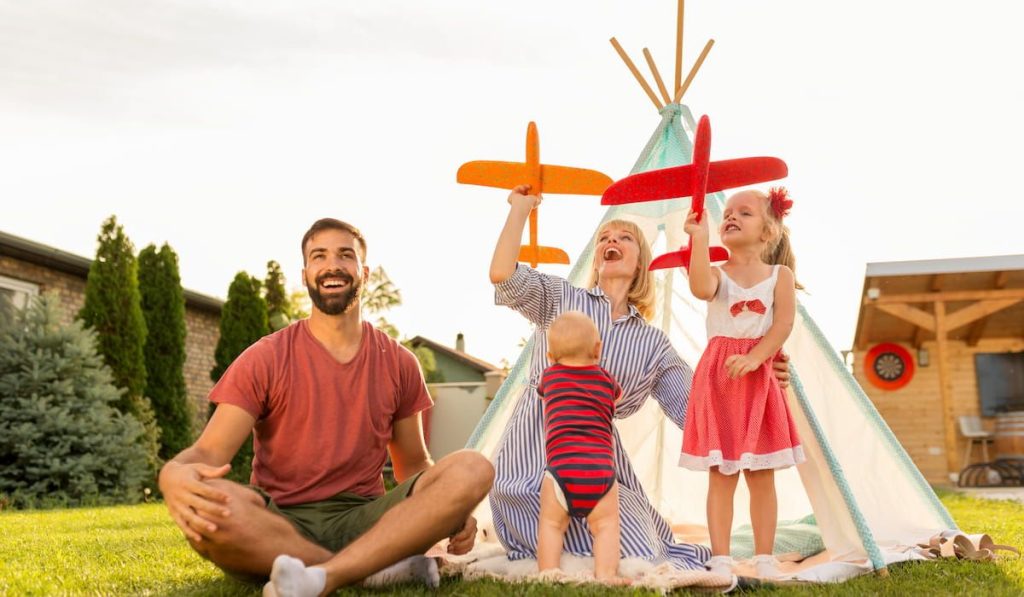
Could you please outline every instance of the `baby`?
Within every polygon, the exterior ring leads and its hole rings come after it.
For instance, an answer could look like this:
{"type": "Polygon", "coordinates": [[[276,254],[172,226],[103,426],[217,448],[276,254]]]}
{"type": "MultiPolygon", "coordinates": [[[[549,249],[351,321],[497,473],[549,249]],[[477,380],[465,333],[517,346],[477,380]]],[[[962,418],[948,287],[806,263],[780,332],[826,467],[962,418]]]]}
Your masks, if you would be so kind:
{"type": "Polygon", "coordinates": [[[546,470],[541,486],[537,557],[540,571],[559,569],[564,537],[571,517],[585,518],[592,533],[596,578],[603,582],[621,584],[627,581],[617,576],[620,553],[620,534],[617,485],[612,444],[612,420],[621,389],[608,372],[598,365],[602,343],[597,327],[584,313],[568,310],[552,321],[547,333],[549,360],[554,363],[543,372],[537,391],[544,403],[544,423],[546,438],[546,470]]]}

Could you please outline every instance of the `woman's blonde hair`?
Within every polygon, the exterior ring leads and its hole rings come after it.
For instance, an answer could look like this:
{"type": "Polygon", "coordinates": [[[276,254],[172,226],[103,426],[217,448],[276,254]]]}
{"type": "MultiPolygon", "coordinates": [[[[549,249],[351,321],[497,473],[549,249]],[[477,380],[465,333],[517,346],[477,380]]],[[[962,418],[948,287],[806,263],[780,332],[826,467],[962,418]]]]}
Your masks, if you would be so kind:
{"type": "MultiPolygon", "coordinates": [[[[654,275],[648,269],[653,257],[648,243],[642,231],[636,223],[627,220],[618,219],[607,222],[600,227],[594,239],[595,246],[602,233],[611,228],[617,228],[627,231],[635,237],[639,248],[637,270],[635,274],[627,296],[627,301],[636,307],[643,318],[648,321],[653,320],[656,301],[654,275]]],[[[592,267],[586,288],[592,288],[598,283],[598,273],[596,267],[592,267]]]]}
{"type": "MultiPolygon", "coordinates": [[[[765,220],[765,227],[769,235],[762,259],[767,263],[771,265],[781,264],[786,266],[795,273],[796,267],[796,261],[789,238],[790,234],[788,228],[773,208],[771,199],[769,195],[759,190],[752,190],[751,192],[761,199],[764,210],[765,220]]],[[[797,281],[794,286],[801,291],[805,288],[797,281]]],[[[785,189],[781,190],[784,197],[785,197],[785,189]]]]}

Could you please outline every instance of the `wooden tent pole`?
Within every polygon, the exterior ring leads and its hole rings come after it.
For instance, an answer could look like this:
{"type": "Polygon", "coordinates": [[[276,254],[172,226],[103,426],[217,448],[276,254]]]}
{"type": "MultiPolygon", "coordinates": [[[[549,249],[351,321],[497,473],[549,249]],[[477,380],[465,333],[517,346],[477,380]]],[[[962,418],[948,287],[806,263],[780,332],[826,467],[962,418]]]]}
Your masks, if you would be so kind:
{"type": "Polygon", "coordinates": [[[675,75],[673,91],[677,93],[681,86],[683,38],[684,8],[684,0],[678,0],[677,13],[676,42],[675,69],[675,75]]]}
{"type": "Polygon", "coordinates": [[[652,55],[648,48],[644,48],[643,53],[654,78],[665,104],[671,103],[671,97],[669,94],[657,68],[652,55]]]}
{"type": "Polygon", "coordinates": [[[663,105],[649,85],[640,72],[619,43],[613,36],[610,42],[643,89],[659,111],[665,106],[663,105]]]}
{"type": "Polygon", "coordinates": [[[711,49],[714,43],[714,39],[710,39],[706,44],[703,50],[680,88],[676,91],[676,95],[673,99],[674,103],[679,103],[687,90],[711,49]]]}

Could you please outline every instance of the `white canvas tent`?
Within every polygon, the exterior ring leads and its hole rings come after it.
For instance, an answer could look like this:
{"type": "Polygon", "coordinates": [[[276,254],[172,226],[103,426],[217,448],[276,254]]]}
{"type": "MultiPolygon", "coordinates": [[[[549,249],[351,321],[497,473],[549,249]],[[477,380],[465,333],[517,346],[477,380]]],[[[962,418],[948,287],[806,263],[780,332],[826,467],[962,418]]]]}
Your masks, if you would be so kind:
{"type": "MultiPolygon", "coordinates": [[[[837,580],[873,570],[883,571],[890,562],[921,558],[910,548],[945,529],[955,529],[954,522],[804,307],[799,305],[794,329],[784,348],[791,359],[793,382],[788,397],[807,456],[807,463],[778,473],[779,521],[802,519],[812,513],[826,551],[801,568],[798,578],[808,580],[837,580]]],[[[705,505],[708,476],[677,467],[682,434],[651,400],[638,414],[616,422],[624,445],[653,505],[679,533],[680,538],[706,526],[705,505]]],[[[695,366],[705,344],[705,304],[691,296],[683,269],[657,271],[658,310],[652,323],[666,332],[682,357],[695,366]]],[[[602,221],[621,218],[638,222],[651,244],[655,256],[686,244],[683,222],[689,206],[688,198],[609,207],[602,221]]],[[[661,110],[662,119],[632,171],[637,172],[690,163],[695,122],[688,107],[671,102],[661,110]]],[[[532,346],[531,338],[467,445],[491,458],[515,402],[522,394],[532,346]]],[[[576,259],[569,281],[582,286],[594,258],[590,247],[576,259]]],[[[711,231],[716,231],[725,197],[718,192],[706,198],[711,231]]],[[[749,522],[745,487],[738,488],[734,533],[749,522]]],[[[485,529],[491,518],[486,500],[475,514],[485,529]]]]}

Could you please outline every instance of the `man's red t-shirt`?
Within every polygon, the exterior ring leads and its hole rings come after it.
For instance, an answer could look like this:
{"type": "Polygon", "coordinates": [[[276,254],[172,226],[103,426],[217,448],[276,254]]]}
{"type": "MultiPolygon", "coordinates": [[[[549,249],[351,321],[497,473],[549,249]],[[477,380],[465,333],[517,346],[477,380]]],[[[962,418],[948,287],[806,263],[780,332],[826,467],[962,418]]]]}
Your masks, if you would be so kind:
{"type": "Polygon", "coordinates": [[[279,506],[320,501],[343,491],[369,497],[383,496],[382,471],[394,423],[432,406],[417,359],[409,350],[365,321],[361,343],[356,355],[349,363],[340,364],[312,334],[305,319],[257,341],[235,360],[210,393],[211,402],[241,407],[256,419],[251,483],[267,491],[279,506]]]}

